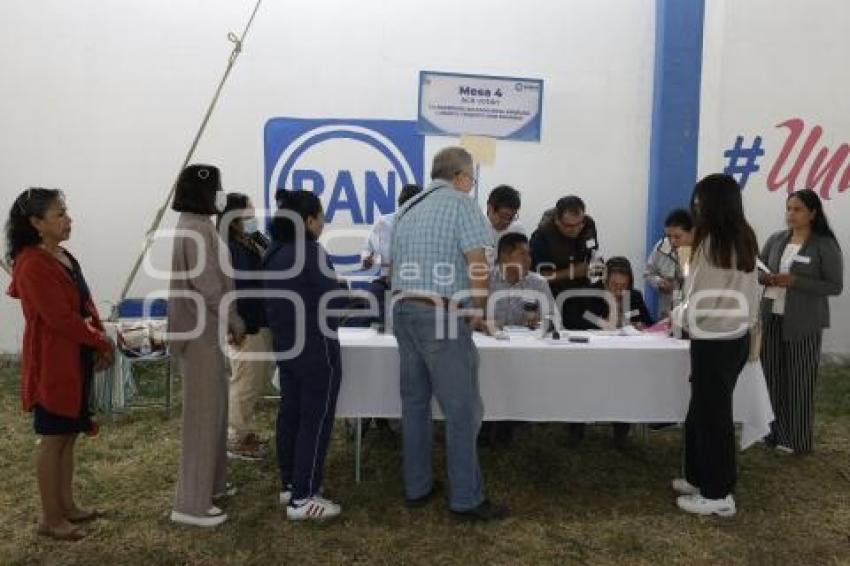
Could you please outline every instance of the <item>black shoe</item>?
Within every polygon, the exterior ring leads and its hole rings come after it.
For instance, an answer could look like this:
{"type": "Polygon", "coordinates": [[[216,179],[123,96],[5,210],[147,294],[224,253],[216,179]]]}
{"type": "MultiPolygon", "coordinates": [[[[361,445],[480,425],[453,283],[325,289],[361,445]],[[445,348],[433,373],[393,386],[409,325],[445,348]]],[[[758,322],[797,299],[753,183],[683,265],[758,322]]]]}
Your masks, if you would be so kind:
{"type": "Polygon", "coordinates": [[[425,494],[416,498],[405,498],[405,505],[409,508],[416,508],[423,507],[433,499],[440,487],[439,482],[434,482],[430,490],[425,494]]]}
{"type": "Polygon", "coordinates": [[[500,504],[495,504],[485,499],[480,505],[472,509],[463,511],[456,511],[452,510],[452,514],[458,519],[464,521],[480,521],[484,522],[489,521],[503,520],[510,516],[510,510],[506,505],[500,504]]]}

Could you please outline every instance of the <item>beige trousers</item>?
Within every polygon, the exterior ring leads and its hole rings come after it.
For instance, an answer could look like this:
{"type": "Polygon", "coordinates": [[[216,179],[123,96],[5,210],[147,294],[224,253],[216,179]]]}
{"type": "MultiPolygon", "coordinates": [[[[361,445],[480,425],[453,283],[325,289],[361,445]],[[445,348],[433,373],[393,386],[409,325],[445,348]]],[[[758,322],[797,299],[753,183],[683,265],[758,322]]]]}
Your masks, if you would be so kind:
{"type": "Polygon", "coordinates": [[[174,509],[190,515],[203,516],[211,506],[213,494],[226,491],[226,463],[228,384],[224,353],[216,341],[206,336],[186,343],[177,356],[183,379],[182,447],[174,509]]]}
{"type": "Polygon", "coordinates": [[[231,347],[230,356],[231,373],[230,378],[228,429],[230,438],[236,440],[251,432],[256,402],[271,380],[275,369],[275,363],[270,358],[273,349],[271,331],[267,328],[261,328],[257,334],[246,335],[242,345],[231,347]],[[261,361],[249,359],[258,354],[265,354],[270,359],[261,361]]]}

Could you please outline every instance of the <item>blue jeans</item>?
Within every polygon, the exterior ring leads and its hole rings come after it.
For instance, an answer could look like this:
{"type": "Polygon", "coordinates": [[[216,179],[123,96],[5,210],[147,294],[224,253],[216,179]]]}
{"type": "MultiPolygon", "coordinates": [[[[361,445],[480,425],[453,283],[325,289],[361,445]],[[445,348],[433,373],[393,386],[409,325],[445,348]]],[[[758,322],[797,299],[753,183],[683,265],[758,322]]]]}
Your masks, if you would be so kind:
{"type": "Polygon", "coordinates": [[[449,503],[452,510],[462,511],[474,508],[483,502],[483,483],[477,451],[477,438],[483,415],[483,406],[479,389],[478,373],[479,359],[469,325],[463,320],[457,321],[456,338],[449,337],[447,331],[452,315],[435,307],[409,302],[399,302],[394,306],[393,322],[400,358],[400,389],[402,405],[403,471],[405,494],[408,499],[420,498],[433,488],[431,397],[435,396],[445,417],[446,431],[446,456],[450,493],[449,503]],[[445,320],[439,321],[438,312],[444,315],[445,320]],[[437,336],[441,328],[443,336],[437,336]]]}

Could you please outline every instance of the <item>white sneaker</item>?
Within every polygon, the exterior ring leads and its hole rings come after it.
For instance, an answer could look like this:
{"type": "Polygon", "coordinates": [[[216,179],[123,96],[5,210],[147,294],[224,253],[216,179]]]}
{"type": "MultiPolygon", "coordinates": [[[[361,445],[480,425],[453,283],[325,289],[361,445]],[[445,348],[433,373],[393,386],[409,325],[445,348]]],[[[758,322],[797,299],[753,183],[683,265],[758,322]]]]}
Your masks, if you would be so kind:
{"type": "Polygon", "coordinates": [[[238,488],[233,484],[231,482],[227,482],[224,491],[214,494],[212,497],[213,500],[219,500],[226,497],[231,497],[235,496],[238,492],[238,488]]]}
{"type": "Polygon", "coordinates": [[[792,448],[782,445],[777,445],[773,448],[775,449],[777,453],[784,455],[791,455],[795,454],[795,452],[792,448]]]}
{"type": "Polygon", "coordinates": [[[677,478],[672,480],[671,485],[674,491],[682,495],[694,495],[699,494],[699,488],[689,483],[686,479],[682,478],[677,478]]]}
{"type": "Polygon", "coordinates": [[[302,520],[325,520],[333,518],[337,516],[341,513],[341,506],[319,496],[314,496],[299,502],[291,502],[286,508],[287,519],[295,521],[302,520]]]}
{"type": "Polygon", "coordinates": [[[292,498],[292,492],[290,488],[279,493],[279,501],[280,505],[287,505],[291,502],[292,498]]]}
{"type": "Polygon", "coordinates": [[[700,515],[717,515],[721,517],[733,517],[736,513],[736,505],[733,497],[731,494],[721,499],[709,499],[705,498],[700,495],[683,495],[677,498],[677,504],[680,509],[687,512],[700,515]]]}
{"type": "MultiPolygon", "coordinates": [[[[280,505],[285,506],[289,504],[292,500],[293,491],[292,490],[292,485],[289,483],[284,491],[279,492],[279,501],[280,505]]],[[[323,486],[320,486],[317,493],[320,495],[323,493],[323,486]]]]}
{"type": "Polygon", "coordinates": [[[225,522],[228,517],[222,510],[216,507],[211,507],[204,516],[195,516],[172,510],[170,517],[171,522],[187,525],[201,527],[215,527],[225,522]]]}

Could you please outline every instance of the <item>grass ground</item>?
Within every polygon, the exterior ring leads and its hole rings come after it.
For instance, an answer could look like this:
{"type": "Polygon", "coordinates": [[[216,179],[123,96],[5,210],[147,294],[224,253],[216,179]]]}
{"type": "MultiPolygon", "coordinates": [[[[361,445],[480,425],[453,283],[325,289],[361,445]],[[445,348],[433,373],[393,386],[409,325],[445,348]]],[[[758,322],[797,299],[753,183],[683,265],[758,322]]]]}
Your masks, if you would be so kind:
{"type": "MultiPolygon", "coordinates": [[[[584,444],[575,450],[560,446],[563,430],[557,425],[529,425],[520,429],[511,447],[482,450],[482,462],[490,498],[508,502],[515,513],[507,522],[489,525],[459,524],[448,515],[444,502],[437,499],[421,510],[407,510],[401,502],[399,446],[392,436],[372,432],[366,443],[364,482],[356,485],[353,476],[354,449],[338,425],[327,461],[327,495],[343,504],[343,517],[329,524],[295,524],[285,521],[277,504],[276,467],[273,458],[261,463],[231,463],[231,475],[242,491],[225,506],[232,520],[212,532],[172,526],[168,520],[179,451],[180,418],[165,420],[160,409],[139,409],[118,422],[105,422],[100,437],[78,443],[77,485],[80,502],[108,509],[108,517],[92,525],[90,537],[78,543],[53,542],[34,535],[37,499],[33,470],[35,442],[30,419],[18,409],[18,377],[14,368],[0,371],[0,564],[313,564],[341,563],[354,564],[850,564],[850,368],[825,368],[818,383],[817,452],[809,457],[786,457],[757,446],[739,455],[738,516],[727,520],[698,518],[677,512],[668,482],[678,469],[680,440],[678,430],[651,433],[648,440],[622,453],[611,449],[609,427],[592,427],[584,444]]],[[[265,430],[270,431],[276,406],[268,401],[261,406],[260,419],[265,430]]],[[[440,455],[436,458],[437,471],[444,470],[440,455]]]]}

